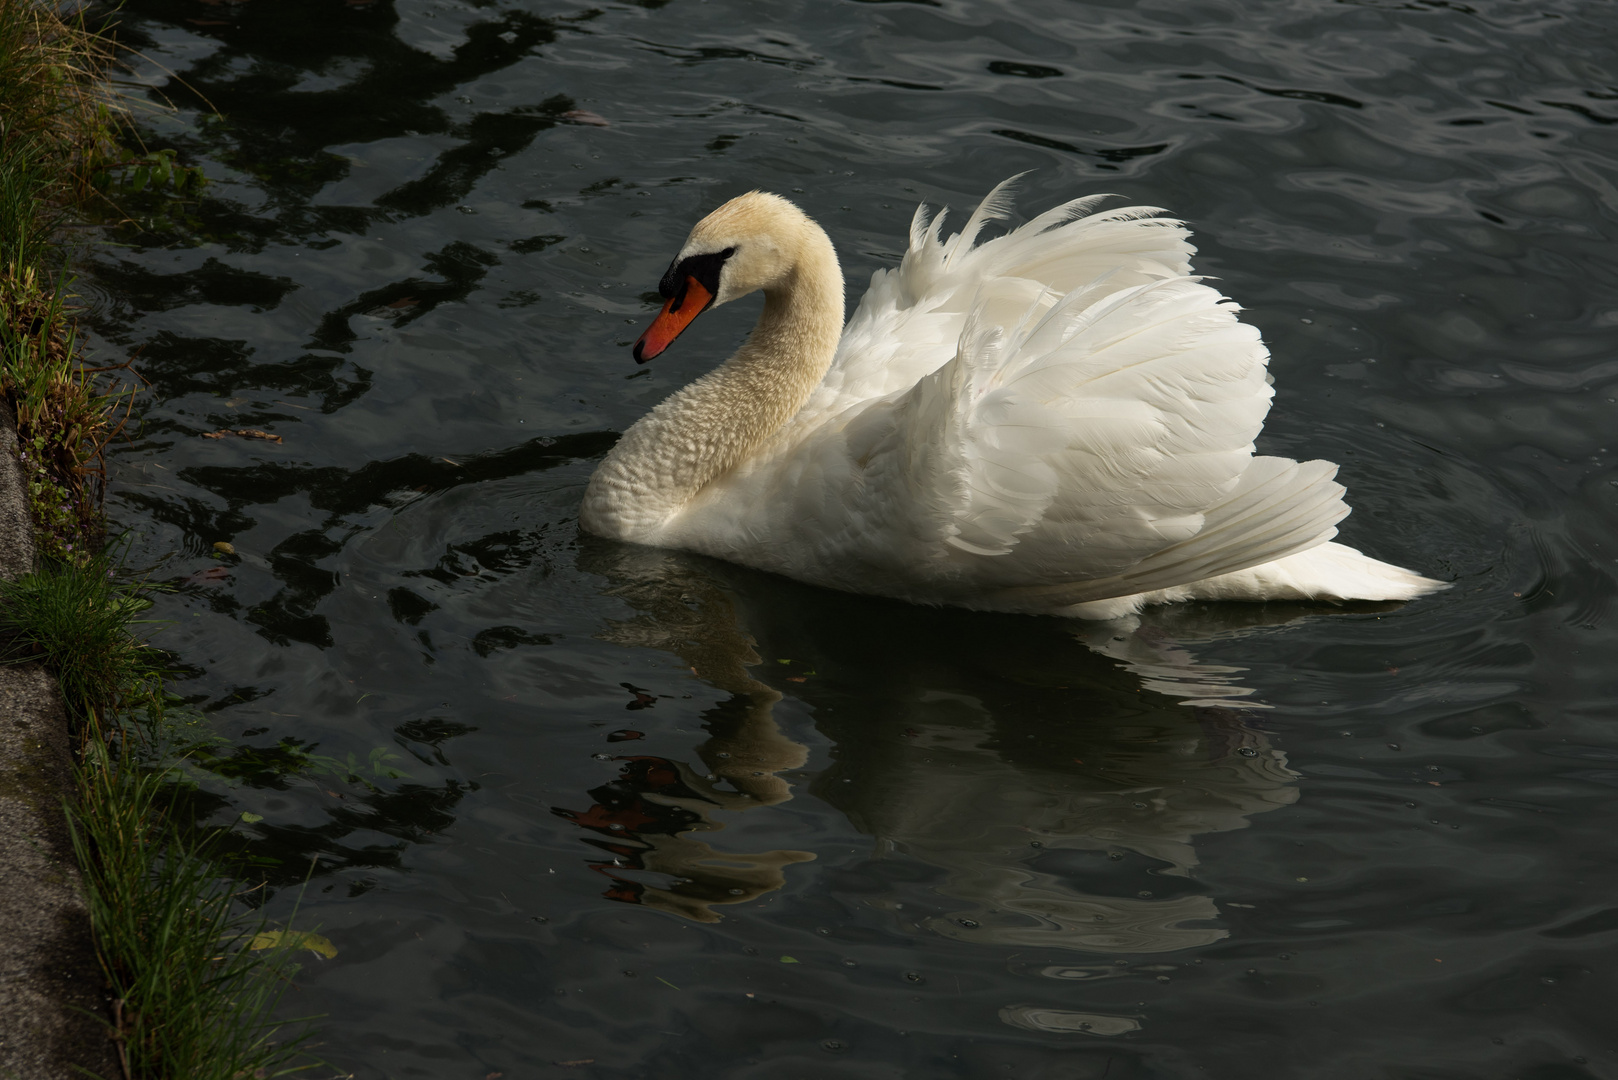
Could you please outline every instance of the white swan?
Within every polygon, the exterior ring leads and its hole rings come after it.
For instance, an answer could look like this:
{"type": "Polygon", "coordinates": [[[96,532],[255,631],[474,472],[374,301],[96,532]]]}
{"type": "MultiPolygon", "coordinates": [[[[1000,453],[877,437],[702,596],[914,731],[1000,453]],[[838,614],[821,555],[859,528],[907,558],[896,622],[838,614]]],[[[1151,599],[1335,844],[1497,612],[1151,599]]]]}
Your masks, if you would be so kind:
{"type": "Polygon", "coordinates": [[[917,208],[908,251],[898,269],[878,271],[853,318],[843,327],[843,278],[826,233],[790,201],[758,191],[733,199],[699,222],[660,283],[666,306],[633,349],[641,363],[659,354],[702,311],[761,289],[766,297],[758,325],[733,357],[667,399],[631,427],[592,475],[579,517],[584,530],[623,541],[690,550],[840,590],[988,610],[1114,619],[1148,604],[1188,600],[1404,600],[1446,586],[1329,541],[1348,509],[1332,463],[1254,456],[1253,443],[1273,397],[1261,338],[1217,292],[1190,275],[1188,231],[1150,207],[1089,214],[1101,195],[1073,200],[994,240],[974,244],[983,225],[1006,216],[1008,182],[994,189],[954,238],[917,208]]]}

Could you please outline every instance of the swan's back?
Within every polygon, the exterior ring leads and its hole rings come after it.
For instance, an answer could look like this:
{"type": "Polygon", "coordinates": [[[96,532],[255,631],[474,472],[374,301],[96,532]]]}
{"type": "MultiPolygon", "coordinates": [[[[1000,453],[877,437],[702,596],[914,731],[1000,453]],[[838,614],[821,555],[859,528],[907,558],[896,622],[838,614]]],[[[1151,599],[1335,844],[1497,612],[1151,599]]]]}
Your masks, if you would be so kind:
{"type": "Polygon", "coordinates": [[[1267,352],[1256,329],[1237,321],[1237,306],[1189,274],[1193,248],[1183,225],[1142,207],[1088,215],[1100,196],[1072,201],[986,243],[974,244],[983,224],[1005,216],[1005,184],[980,205],[959,235],[941,239],[942,214],[928,225],[925,206],[917,211],[907,254],[898,269],[879,271],[847,327],[823,382],[770,446],[698,495],[661,541],[851,591],[1001,610],[1087,613],[1079,605],[1158,592],[1255,568],[1326,543],[1347,511],[1331,463],[1255,457],[1253,443],[1270,405],[1267,352]]]}

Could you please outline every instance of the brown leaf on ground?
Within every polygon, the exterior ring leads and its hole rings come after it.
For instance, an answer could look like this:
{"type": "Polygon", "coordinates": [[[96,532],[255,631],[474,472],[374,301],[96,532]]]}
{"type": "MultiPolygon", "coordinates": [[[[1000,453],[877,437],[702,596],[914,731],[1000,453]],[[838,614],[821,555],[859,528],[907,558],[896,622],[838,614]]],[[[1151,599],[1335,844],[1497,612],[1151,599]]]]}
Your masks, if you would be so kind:
{"type": "Polygon", "coordinates": [[[281,436],[256,429],[221,429],[214,432],[203,433],[202,437],[214,439],[219,439],[231,435],[244,438],[261,439],[279,444],[284,442],[281,436]]]}

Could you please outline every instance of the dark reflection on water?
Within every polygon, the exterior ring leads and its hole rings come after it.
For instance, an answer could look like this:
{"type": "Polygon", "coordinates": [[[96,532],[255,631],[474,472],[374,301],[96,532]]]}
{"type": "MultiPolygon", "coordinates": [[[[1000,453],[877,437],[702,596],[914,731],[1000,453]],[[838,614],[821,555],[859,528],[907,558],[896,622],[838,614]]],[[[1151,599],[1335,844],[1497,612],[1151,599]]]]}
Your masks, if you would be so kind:
{"type": "Polygon", "coordinates": [[[1618,307],[1613,258],[1618,101],[1612,13],[1602,4],[1430,3],[615,3],[593,8],[483,0],[131,1],[123,11],[143,82],[181,106],[151,125],[215,178],[200,203],[134,195],[84,283],[103,352],[138,350],[152,387],[139,440],[116,457],[112,508],[154,574],[178,585],[159,605],[193,697],[231,743],[198,764],[198,813],[236,826],[243,847],[274,862],[272,912],[285,914],[314,859],[302,911],[340,950],[301,972],[291,1009],[329,1014],[325,1055],[361,1077],[613,1076],[1516,1077],[1557,1080],[1618,1074],[1612,1031],[1618,612],[1618,307]],[[1344,538],[1380,557],[1455,580],[1451,592],[1404,608],[1193,607],[1113,627],[920,609],[821,592],[713,562],[580,538],[573,519],[586,476],[625,426],[732,346],[754,316],[748,303],[712,314],[647,369],[627,359],[666,261],[701,212],[755,185],[794,196],[829,228],[857,296],[872,269],[894,264],[915,201],[965,208],[1004,176],[1026,168],[1025,211],[1096,190],[1170,208],[1196,228],[1199,259],[1270,341],[1279,396],[1261,450],[1340,461],[1354,507],[1344,538]],[[199,437],[222,427],[273,430],[284,443],[199,437]]]}

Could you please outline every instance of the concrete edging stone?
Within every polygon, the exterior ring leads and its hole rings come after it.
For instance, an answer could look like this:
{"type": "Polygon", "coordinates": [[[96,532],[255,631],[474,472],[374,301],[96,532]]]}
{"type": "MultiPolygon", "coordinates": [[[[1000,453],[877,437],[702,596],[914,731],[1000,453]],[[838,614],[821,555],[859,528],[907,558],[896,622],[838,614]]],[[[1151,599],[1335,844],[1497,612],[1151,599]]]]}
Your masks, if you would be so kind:
{"type": "MultiPolygon", "coordinates": [[[[39,664],[0,665],[0,1080],[75,1080],[87,1071],[111,1079],[121,1075],[115,1049],[103,1021],[107,1003],[63,806],[73,790],[70,731],[55,681],[39,664]]],[[[36,555],[23,473],[16,456],[16,429],[10,406],[0,401],[0,574],[11,580],[33,568],[36,555]]]]}

